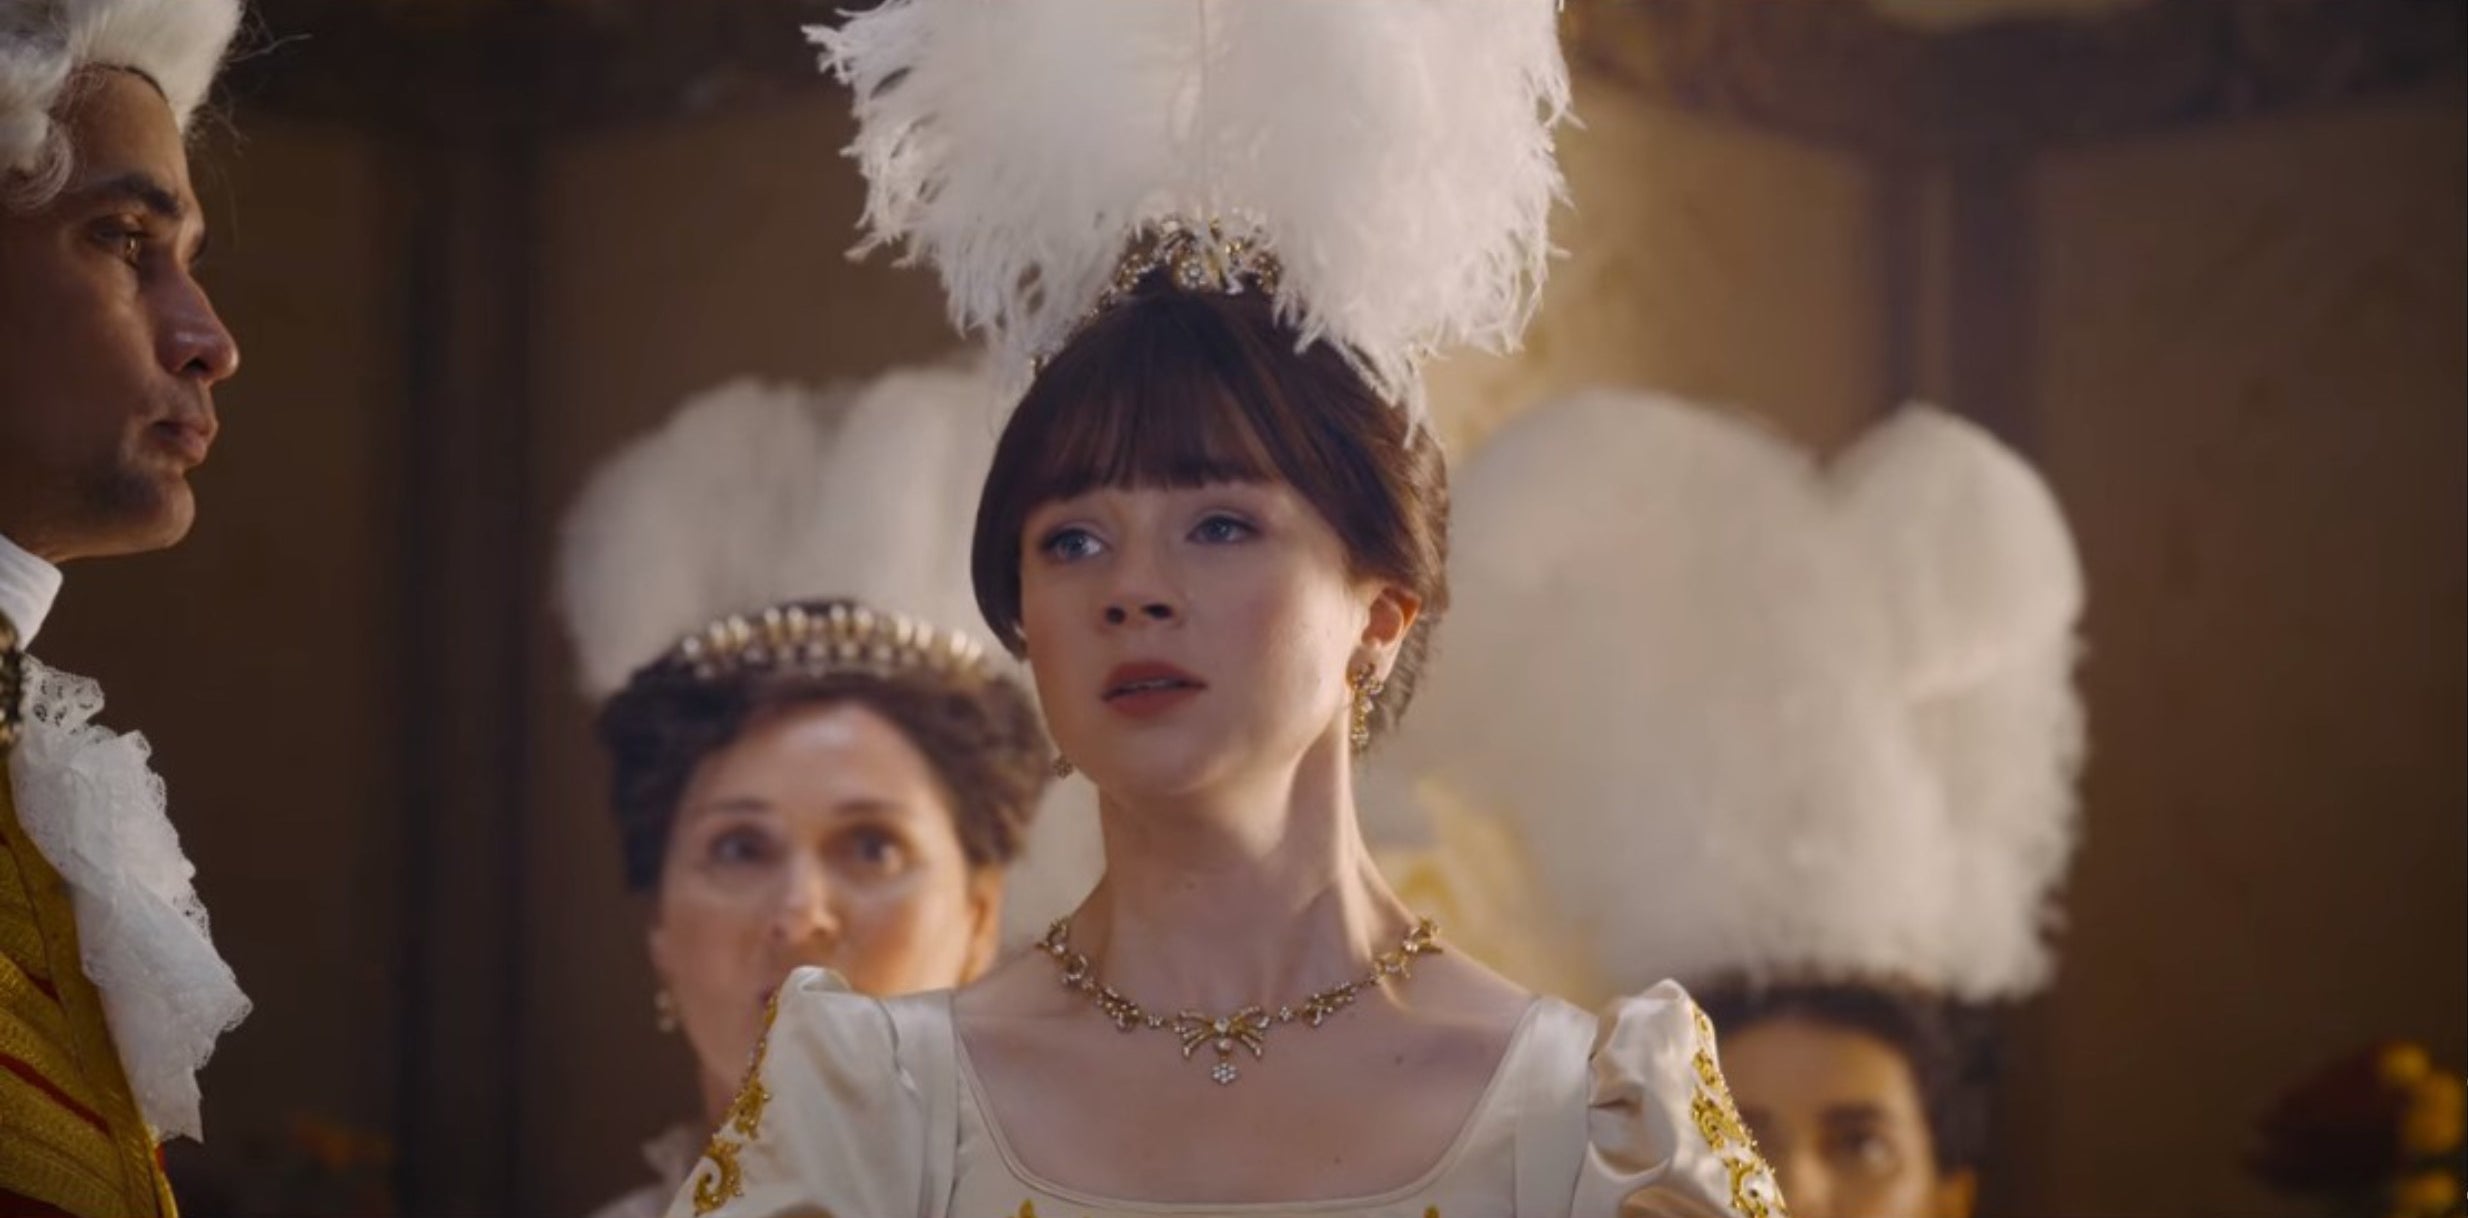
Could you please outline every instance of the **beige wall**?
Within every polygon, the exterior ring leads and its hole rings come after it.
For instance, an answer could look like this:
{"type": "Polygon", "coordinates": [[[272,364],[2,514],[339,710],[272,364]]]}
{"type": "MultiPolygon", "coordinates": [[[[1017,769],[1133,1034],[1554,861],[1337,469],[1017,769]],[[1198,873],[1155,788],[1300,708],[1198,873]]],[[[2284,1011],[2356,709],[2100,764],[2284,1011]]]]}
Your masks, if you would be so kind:
{"type": "Polygon", "coordinates": [[[2033,177],[2040,279],[2035,297],[2041,457],[2076,526],[2090,574],[2088,693],[2093,719],[2086,844],[2069,899],[2073,919],[2061,985],[2018,1044],[2010,1148],[2017,1213],[2202,1216],[2273,1212],[2234,1169],[2256,1114],[2293,1075],[2379,1035],[2418,1037],[2455,1069],[2468,1057],[2468,763],[2465,759],[2468,412],[2468,245],[2463,244],[2468,131],[2455,85],[2420,98],[2082,149],[2044,158],[2033,177]]]}
{"type": "Polygon", "coordinates": [[[1461,355],[1433,369],[1431,403],[1454,452],[1468,451],[1502,421],[1557,394],[1599,384],[1643,385],[1759,414],[1808,442],[1831,447],[1888,406],[1885,286],[1876,174],[1855,156],[1809,147],[1722,122],[1641,106],[1613,85],[1579,74],[1575,101],[1583,125],[1562,134],[1562,162],[1573,204],[1556,215],[1552,237],[1567,255],[1554,264],[1544,303],[1522,351],[1511,358],[1461,355]]]}

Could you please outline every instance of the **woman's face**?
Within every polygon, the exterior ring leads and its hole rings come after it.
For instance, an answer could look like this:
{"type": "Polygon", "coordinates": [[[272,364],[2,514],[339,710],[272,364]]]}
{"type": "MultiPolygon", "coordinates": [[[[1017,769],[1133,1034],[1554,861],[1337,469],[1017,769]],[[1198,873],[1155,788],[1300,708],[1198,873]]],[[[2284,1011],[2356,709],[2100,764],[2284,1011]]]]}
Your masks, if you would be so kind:
{"type": "Polygon", "coordinates": [[[1000,877],[991,869],[972,873],[956,831],[952,808],[928,760],[893,723],[860,702],[790,706],[756,715],[732,742],[708,755],[691,775],[673,821],[649,934],[650,955],[707,1078],[732,1088],[750,1057],[771,994],[794,967],[818,964],[839,971],[858,991],[887,995],[958,985],[982,969],[994,946],[1000,877]]]}
{"type": "Polygon", "coordinates": [[[1870,1034],[1795,1015],[1762,1019],[1722,1038],[1722,1068],[1746,1122],[1751,1128],[1796,1218],[1969,1218],[1976,1184],[1968,1171],[1940,1178],[1927,1116],[1909,1063],[1894,1046],[1870,1034]]]}
{"type": "Polygon", "coordinates": [[[1111,793],[1167,798],[1294,766],[1309,750],[1345,748],[1348,667],[1377,655],[1382,672],[1416,609],[1409,595],[1352,576],[1341,540],[1307,502],[1281,482],[1222,482],[1196,488],[1104,488],[1044,504],[1029,515],[1022,541],[1022,630],[1049,728],[1065,755],[1111,793]]]}

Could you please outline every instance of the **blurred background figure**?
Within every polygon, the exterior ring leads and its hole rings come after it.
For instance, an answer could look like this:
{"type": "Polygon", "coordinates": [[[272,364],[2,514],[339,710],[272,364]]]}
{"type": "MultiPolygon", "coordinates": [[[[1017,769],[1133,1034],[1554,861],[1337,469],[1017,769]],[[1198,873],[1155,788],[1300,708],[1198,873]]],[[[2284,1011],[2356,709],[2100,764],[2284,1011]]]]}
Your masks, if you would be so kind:
{"type": "Polygon", "coordinates": [[[648,898],[646,943],[657,984],[648,1010],[659,1031],[681,1034],[692,1052],[701,1111],[644,1147],[654,1180],[598,1211],[605,1218],[655,1215],[666,1210],[739,1087],[778,985],[796,966],[828,966],[862,992],[885,995],[957,986],[987,968],[998,944],[1003,886],[1050,775],[1054,757],[1027,690],[971,628],[938,624],[974,621],[964,565],[971,475],[986,463],[994,390],[974,368],[908,370],[820,394],[741,381],[692,400],[661,430],[621,450],[587,487],[565,524],[559,592],[588,692],[598,698],[627,888],[648,898]]]}
{"type": "MultiPolygon", "coordinates": [[[[1456,664],[1397,744],[1402,765],[1424,788],[1491,812],[1532,871],[1519,899],[1477,898],[1495,923],[1532,917],[1508,960],[1553,960],[1573,941],[1598,968],[1588,983],[1615,991],[1640,977],[1677,975],[1703,995],[1739,1105],[1797,1214],[1818,1218],[1969,1217],[1976,1204],[1989,1079],[1977,1004],[2026,996],[2050,980],[2051,894],[2073,853],[2082,722],[2072,683],[2082,578],[2067,526],[2037,475],[1976,427],[1930,408],[1906,408],[1873,428],[1828,467],[1752,420],[1663,397],[1598,390],[1534,408],[1496,434],[1458,477],[1456,664]]],[[[1431,859],[1421,869],[1479,885],[1479,864],[1431,859]]]]}
{"type": "MultiPolygon", "coordinates": [[[[1452,460],[1469,464],[1523,412],[1591,385],[1633,386],[1737,407],[1778,439],[1829,461],[1905,401],[1943,401],[2027,460],[2064,504],[2089,589],[2079,687],[2093,731],[2057,981],[2008,1018],[1981,1176],[1981,1213],[2290,1218],[2315,1210],[2251,1175],[2252,1123],[2295,1071],[2388,1037],[2468,1060],[2468,542],[2468,234],[2468,9],[2424,0],[1772,0],[1571,0],[1562,23],[1583,125],[1561,139],[1574,207],[1553,219],[1559,261],[1523,354],[1435,366],[1431,408],[1452,460]]],[[[216,398],[237,419],[192,479],[208,509],[179,548],[76,570],[40,639],[48,660],[104,679],[115,719],[147,728],[222,948],[256,1003],[205,1077],[210,1143],[170,1151],[188,1213],[583,1214],[643,1177],[642,1138],[700,1109],[692,1072],[634,1068],[679,1057],[648,1007],[659,986],[622,873],[606,756],[551,602],[560,519],[602,462],[704,388],[741,376],[816,386],[932,361],[953,343],[931,275],[844,256],[861,207],[845,93],[819,75],[798,27],[846,6],[807,0],[264,0],[250,45],[196,125],[195,190],[218,230],[201,272],[250,363],[216,398]]],[[[1499,807],[1464,798],[1455,831],[1516,848],[1499,807]]],[[[611,684],[699,622],[648,631],[611,684]]],[[[1602,962],[1571,947],[1555,965],[1573,992],[1602,962]]],[[[1437,640],[1448,675],[1473,656],[1452,625],[1437,640]]],[[[1497,710],[1498,716],[1559,717],[1573,701],[1497,710]]]]}

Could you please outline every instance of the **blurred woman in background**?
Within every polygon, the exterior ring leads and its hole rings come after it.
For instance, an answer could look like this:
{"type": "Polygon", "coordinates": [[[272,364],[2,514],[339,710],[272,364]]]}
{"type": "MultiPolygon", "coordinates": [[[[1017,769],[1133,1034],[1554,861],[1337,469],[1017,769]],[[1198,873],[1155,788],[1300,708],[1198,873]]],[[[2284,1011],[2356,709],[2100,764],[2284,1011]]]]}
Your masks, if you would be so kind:
{"type": "Polygon", "coordinates": [[[688,405],[667,427],[617,456],[586,492],[568,523],[562,593],[588,687],[606,696],[598,715],[628,888],[647,897],[646,943],[657,984],[652,1017],[690,1049],[701,1108],[644,1149],[655,1178],[600,1210],[599,1218],[658,1214],[679,1188],[745,1071],[774,991],[793,967],[821,965],[863,992],[888,995],[959,985],[986,969],[997,947],[1004,881],[1051,775],[1052,755],[1029,693],[975,637],[886,606],[934,608],[967,586],[936,587],[937,462],[948,461],[964,487],[983,448],[966,425],[985,392],[973,372],[928,369],[825,395],[739,383],[688,405]],[[799,588],[863,594],[869,601],[782,594],[799,588]],[[908,463],[898,485],[870,477],[889,461],[908,463]],[[676,618],[656,652],[646,657],[644,640],[676,618]]]}

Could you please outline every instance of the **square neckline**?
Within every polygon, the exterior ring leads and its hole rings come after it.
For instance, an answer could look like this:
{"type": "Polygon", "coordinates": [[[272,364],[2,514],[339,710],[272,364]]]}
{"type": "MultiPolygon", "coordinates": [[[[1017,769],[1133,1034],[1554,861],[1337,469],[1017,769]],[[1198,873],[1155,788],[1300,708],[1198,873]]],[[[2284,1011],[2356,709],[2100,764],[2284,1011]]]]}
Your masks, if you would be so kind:
{"type": "Polygon", "coordinates": [[[1428,1190],[1447,1176],[1489,1122],[1519,1072],[1514,1067],[1532,1040],[1549,998],[1538,993],[1530,997],[1472,1109],[1436,1161],[1409,1182],[1380,1192],[1306,1201],[1215,1202],[1160,1202],[1113,1197],[1065,1186],[1029,1169],[1016,1154],[994,1112],[961,1032],[952,994],[946,993],[944,1003],[963,1100],[976,1115],[1007,1172],[1022,1186],[1059,1201],[1120,1215],[1222,1215],[1339,1213],[1394,1204],[1428,1190]]]}

